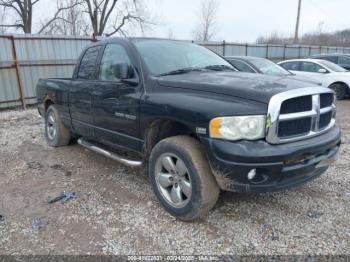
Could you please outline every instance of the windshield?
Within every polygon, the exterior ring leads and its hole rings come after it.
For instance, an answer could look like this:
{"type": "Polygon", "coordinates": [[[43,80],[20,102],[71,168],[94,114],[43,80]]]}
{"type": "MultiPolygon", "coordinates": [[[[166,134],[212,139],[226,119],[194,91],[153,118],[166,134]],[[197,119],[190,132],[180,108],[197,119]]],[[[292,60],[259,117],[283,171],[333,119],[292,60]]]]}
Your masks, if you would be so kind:
{"type": "Polygon", "coordinates": [[[339,66],[338,65],[328,61],[324,60],[319,60],[318,63],[324,66],[330,70],[334,72],[345,72],[348,71],[343,68],[339,66]]]}
{"type": "Polygon", "coordinates": [[[219,65],[224,70],[225,68],[233,70],[235,69],[225,60],[211,51],[198,45],[186,42],[163,40],[138,40],[134,42],[137,49],[151,73],[155,75],[160,75],[179,70],[193,68],[208,68],[213,67],[213,69],[220,68],[219,65]]]}
{"type": "Polygon", "coordinates": [[[278,76],[291,75],[291,73],[280,66],[269,60],[265,59],[252,59],[248,61],[252,64],[259,70],[264,74],[278,76]]]}

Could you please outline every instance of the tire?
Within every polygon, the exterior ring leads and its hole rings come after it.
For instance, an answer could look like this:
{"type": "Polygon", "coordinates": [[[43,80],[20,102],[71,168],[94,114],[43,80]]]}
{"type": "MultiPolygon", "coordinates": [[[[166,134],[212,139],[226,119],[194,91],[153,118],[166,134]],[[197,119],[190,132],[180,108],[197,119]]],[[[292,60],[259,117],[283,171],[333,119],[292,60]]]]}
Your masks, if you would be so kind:
{"type": "Polygon", "coordinates": [[[333,90],[336,94],[337,100],[341,100],[345,98],[347,92],[347,88],[344,84],[336,83],[329,86],[329,88],[333,90]]]}
{"type": "Polygon", "coordinates": [[[47,143],[51,146],[55,147],[68,145],[71,139],[71,134],[69,129],[63,124],[62,120],[58,111],[54,105],[50,105],[46,112],[45,119],[45,135],[47,143]]]}
{"type": "Polygon", "coordinates": [[[153,189],[162,206],[172,215],[184,221],[188,221],[196,219],[205,215],[213,208],[217,201],[219,196],[220,190],[212,173],[203,149],[201,144],[196,140],[190,137],[184,136],[175,136],[160,141],[152,150],[149,161],[149,175],[153,189]]]}

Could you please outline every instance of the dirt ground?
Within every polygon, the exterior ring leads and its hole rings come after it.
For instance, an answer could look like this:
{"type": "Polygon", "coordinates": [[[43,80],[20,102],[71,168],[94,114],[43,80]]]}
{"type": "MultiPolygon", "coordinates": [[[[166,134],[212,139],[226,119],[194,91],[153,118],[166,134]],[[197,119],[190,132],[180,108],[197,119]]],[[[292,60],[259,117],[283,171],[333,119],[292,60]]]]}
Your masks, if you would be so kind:
{"type": "Polygon", "coordinates": [[[338,121],[343,133],[343,144],[340,151],[340,158],[324,175],[310,183],[299,188],[283,192],[262,194],[238,194],[226,192],[221,194],[219,201],[207,218],[191,223],[182,222],[173,218],[164,211],[153,194],[147,175],[140,169],[133,170],[87,150],[76,144],[67,147],[51,148],[45,142],[43,134],[43,119],[39,118],[36,109],[24,111],[9,111],[0,113],[0,254],[112,254],[116,255],[147,254],[237,254],[243,255],[254,254],[276,255],[282,254],[350,254],[350,100],[338,102],[338,121]],[[48,205],[48,200],[57,196],[64,191],[76,192],[76,198],[64,203],[58,202],[48,205]],[[41,225],[33,225],[34,219],[41,220],[41,225]]]}

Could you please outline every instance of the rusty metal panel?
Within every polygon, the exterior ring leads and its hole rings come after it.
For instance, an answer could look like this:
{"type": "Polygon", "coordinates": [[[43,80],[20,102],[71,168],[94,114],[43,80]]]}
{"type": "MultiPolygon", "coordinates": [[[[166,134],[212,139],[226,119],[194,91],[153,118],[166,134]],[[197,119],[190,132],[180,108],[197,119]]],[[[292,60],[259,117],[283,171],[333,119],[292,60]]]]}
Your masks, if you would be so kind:
{"type": "Polygon", "coordinates": [[[300,49],[300,58],[306,57],[310,56],[310,50],[309,46],[301,46],[300,49]]]}
{"type": "Polygon", "coordinates": [[[73,72],[74,66],[78,57],[85,46],[91,43],[91,38],[85,37],[80,38],[74,37],[58,37],[31,35],[0,35],[0,108],[21,105],[21,99],[19,81],[22,83],[23,91],[26,103],[35,103],[36,90],[35,89],[38,78],[63,77],[71,77],[73,72]],[[18,71],[20,79],[17,79],[16,72],[16,62],[13,56],[12,39],[14,43],[18,67],[18,71]],[[6,104],[5,101],[12,101],[6,104]]]}
{"type": "Polygon", "coordinates": [[[245,56],[247,51],[246,49],[246,45],[244,44],[226,44],[225,47],[225,56],[245,56]]]}
{"type": "Polygon", "coordinates": [[[297,45],[288,45],[287,47],[286,45],[285,56],[287,58],[299,58],[300,56],[300,47],[297,45]]]}
{"type": "Polygon", "coordinates": [[[0,108],[5,108],[19,105],[21,104],[20,100],[20,96],[19,89],[16,77],[16,73],[14,68],[10,68],[12,69],[1,69],[0,72],[0,108]],[[6,101],[13,101],[15,100],[19,101],[17,102],[6,103],[6,101]]]}
{"type": "Polygon", "coordinates": [[[248,45],[247,55],[249,56],[253,56],[266,58],[267,54],[268,56],[267,49],[267,45],[261,45],[255,44],[257,45],[248,45]]]}
{"type": "Polygon", "coordinates": [[[50,64],[59,62],[62,63],[70,63],[76,61],[82,50],[87,44],[91,43],[91,41],[85,40],[51,40],[47,38],[39,39],[24,39],[15,39],[15,43],[17,52],[18,59],[21,64],[50,63],[50,64]]]}
{"type": "Polygon", "coordinates": [[[36,84],[40,78],[68,78],[72,77],[73,72],[74,68],[74,65],[66,66],[51,66],[49,67],[45,66],[23,67],[20,68],[20,75],[24,85],[24,91],[26,97],[36,97],[36,84]]]}
{"type": "Polygon", "coordinates": [[[284,58],[284,45],[268,45],[268,58],[273,60],[282,59],[284,58]]]}
{"type": "Polygon", "coordinates": [[[13,58],[11,50],[11,40],[8,38],[0,38],[0,67],[7,67],[11,65],[13,60],[13,58]]]}

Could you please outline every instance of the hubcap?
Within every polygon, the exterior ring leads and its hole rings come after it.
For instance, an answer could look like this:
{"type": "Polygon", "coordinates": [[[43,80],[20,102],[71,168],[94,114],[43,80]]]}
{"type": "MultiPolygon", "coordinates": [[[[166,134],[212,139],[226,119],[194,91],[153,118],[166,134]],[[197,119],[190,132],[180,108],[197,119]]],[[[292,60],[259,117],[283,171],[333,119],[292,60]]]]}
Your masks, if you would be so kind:
{"type": "Polygon", "coordinates": [[[180,158],[173,154],[167,153],[159,157],[156,163],[156,183],[159,190],[164,199],[172,206],[178,208],[184,207],[189,201],[191,196],[192,190],[191,180],[187,169],[184,163],[180,158]]]}
{"type": "Polygon", "coordinates": [[[46,129],[47,127],[47,135],[50,140],[53,140],[55,138],[57,131],[57,127],[56,118],[53,112],[51,110],[48,114],[47,119],[47,124],[46,129]]]}

